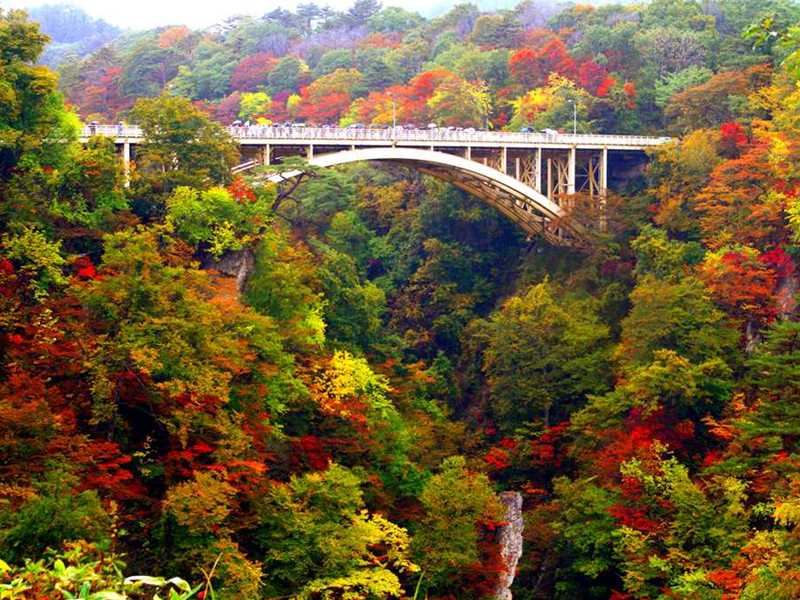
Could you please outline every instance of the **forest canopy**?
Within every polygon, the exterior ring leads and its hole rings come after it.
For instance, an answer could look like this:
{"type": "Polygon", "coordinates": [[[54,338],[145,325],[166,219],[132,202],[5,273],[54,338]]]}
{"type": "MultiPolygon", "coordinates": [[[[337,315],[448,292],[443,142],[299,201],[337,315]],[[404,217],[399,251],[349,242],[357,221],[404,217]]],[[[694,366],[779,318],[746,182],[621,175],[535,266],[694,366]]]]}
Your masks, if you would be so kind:
{"type": "MultiPolygon", "coordinates": [[[[0,10],[0,598],[180,599],[494,599],[512,574],[514,599],[792,599],[800,597],[800,325],[798,321],[800,190],[800,7],[790,0],[673,0],[554,8],[526,0],[510,10],[488,11],[463,3],[434,18],[364,0],[340,13],[309,3],[255,17],[236,17],[203,32],[177,25],[118,35],[98,49],[75,51],[53,70],[41,64],[49,39],[25,12],[0,10]],[[673,136],[617,181],[601,207],[604,224],[579,245],[557,246],[524,232],[492,206],[438,179],[402,166],[366,164],[308,171],[289,191],[265,180],[266,167],[234,176],[240,150],[224,126],[234,121],[385,126],[399,124],[506,130],[578,127],[579,131],[673,136]],[[82,122],[140,124],[146,138],[126,171],[112,140],[99,136],[80,142],[82,122]],[[508,561],[509,504],[521,500],[523,551],[515,570],[508,561]]],[[[105,36],[103,24],[75,20],[105,36]]],[[[590,197],[569,199],[589,211],[590,197]]]]}

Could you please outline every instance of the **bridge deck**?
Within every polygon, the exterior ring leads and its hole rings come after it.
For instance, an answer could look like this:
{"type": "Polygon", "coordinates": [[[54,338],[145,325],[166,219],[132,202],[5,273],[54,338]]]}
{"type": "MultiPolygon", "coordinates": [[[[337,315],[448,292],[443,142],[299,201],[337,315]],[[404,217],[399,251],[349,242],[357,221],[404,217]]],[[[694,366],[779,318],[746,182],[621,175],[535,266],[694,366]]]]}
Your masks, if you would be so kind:
{"type": "MultiPolygon", "coordinates": [[[[581,134],[469,131],[440,128],[434,129],[348,128],[263,126],[227,127],[229,134],[242,145],[262,146],[268,144],[345,146],[349,145],[378,146],[394,145],[401,146],[498,147],[535,147],[625,150],[643,150],[666,143],[671,138],[625,135],[581,134]]],[[[95,125],[82,128],[81,139],[85,141],[92,135],[112,136],[118,144],[144,142],[142,128],[134,126],[95,125]]]]}

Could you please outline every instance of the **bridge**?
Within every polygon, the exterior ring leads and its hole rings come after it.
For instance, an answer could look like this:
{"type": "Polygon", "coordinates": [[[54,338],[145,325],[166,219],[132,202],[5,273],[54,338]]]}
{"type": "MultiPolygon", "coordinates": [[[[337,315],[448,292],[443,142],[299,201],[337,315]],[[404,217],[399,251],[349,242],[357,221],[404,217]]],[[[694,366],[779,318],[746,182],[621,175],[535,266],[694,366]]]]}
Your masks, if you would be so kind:
{"type": "MultiPolygon", "coordinates": [[[[489,203],[511,219],[529,234],[541,233],[556,243],[569,237],[565,224],[570,205],[570,197],[577,193],[588,194],[602,204],[608,191],[638,171],[646,162],[648,149],[670,142],[670,138],[623,135],[565,134],[553,132],[495,132],[439,128],[430,129],[279,126],[230,126],[227,131],[240,146],[242,161],[233,171],[239,173],[260,166],[273,168],[269,179],[277,183],[299,175],[300,171],[280,172],[281,158],[303,155],[313,166],[326,167],[361,161],[387,161],[403,164],[451,183],[489,203]]],[[[143,131],[137,126],[93,124],[83,128],[80,139],[85,142],[93,135],[110,136],[120,150],[127,173],[131,161],[135,160],[136,146],[146,142],[143,131]]]]}

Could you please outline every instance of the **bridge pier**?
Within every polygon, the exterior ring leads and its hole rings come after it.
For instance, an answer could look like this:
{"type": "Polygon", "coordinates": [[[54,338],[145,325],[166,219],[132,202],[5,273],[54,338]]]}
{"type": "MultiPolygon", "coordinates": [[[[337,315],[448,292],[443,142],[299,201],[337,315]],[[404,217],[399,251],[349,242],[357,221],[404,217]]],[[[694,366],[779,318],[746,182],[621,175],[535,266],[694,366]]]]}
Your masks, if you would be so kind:
{"type": "Polygon", "coordinates": [[[608,179],[608,148],[604,147],[601,152],[600,163],[600,192],[601,196],[605,197],[607,193],[608,179]]]}
{"type": "Polygon", "coordinates": [[[271,166],[271,148],[270,144],[266,144],[262,149],[262,157],[261,161],[263,165],[267,166],[271,166]]]}
{"type": "Polygon", "coordinates": [[[125,141],[123,144],[123,150],[122,155],[123,159],[124,181],[125,188],[130,186],[130,173],[131,151],[131,145],[129,141],[125,141]]]}
{"type": "Polygon", "coordinates": [[[577,151],[575,146],[570,148],[568,155],[568,164],[566,188],[566,192],[569,196],[575,194],[576,188],[576,164],[577,156],[576,158],[577,151]]]}
{"type": "Polygon", "coordinates": [[[533,187],[537,192],[541,193],[542,189],[542,147],[537,147],[535,151],[536,156],[534,168],[535,168],[533,187]]]}

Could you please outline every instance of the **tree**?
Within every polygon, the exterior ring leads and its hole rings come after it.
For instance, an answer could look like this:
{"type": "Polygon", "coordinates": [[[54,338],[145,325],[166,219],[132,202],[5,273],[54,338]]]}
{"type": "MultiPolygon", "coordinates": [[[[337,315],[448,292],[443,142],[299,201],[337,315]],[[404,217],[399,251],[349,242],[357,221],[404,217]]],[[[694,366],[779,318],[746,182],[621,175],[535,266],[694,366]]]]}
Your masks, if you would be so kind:
{"type": "Polygon", "coordinates": [[[703,66],[693,65],[677,72],[668,74],[655,84],[655,101],[658,106],[663,107],[667,106],[674,95],[692,87],[695,87],[704,83],[714,75],[710,70],[703,66]]]}
{"type": "Polygon", "coordinates": [[[337,122],[349,108],[353,94],[361,87],[363,76],[357,69],[339,69],[321,77],[302,89],[301,96],[302,100],[297,112],[300,116],[314,123],[324,123],[337,122]]]}
{"type": "Polygon", "coordinates": [[[571,81],[555,74],[550,76],[545,87],[533,89],[513,102],[514,113],[508,127],[512,130],[518,130],[524,126],[530,126],[536,129],[552,128],[557,130],[568,128],[573,124],[573,119],[577,114],[577,128],[579,132],[590,130],[590,125],[588,120],[589,112],[592,106],[592,99],[587,92],[579,88],[571,81]]]}
{"type": "Polygon", "coordinates": [[[267,85],[267,78],[269,74],[279,61],[268,53],[257,53],[246,57],[238,63],[231,74],[229,89],[240,91],[256,91],[267,85]]]}
{"type": "Polygon", "coordinates": [[[365,509],[360,478],[347,468],[333,463],[327,470],[292,477],[287,483],[274,486],[269,494],[258,504],[259,523],[253,540],[263,549],[266,593],[270,595],[291,591],[307,597],[389,597],[403,595],[403,590],[397,574],[414,573],[419,568],[410,560],[409,537],[405,530],[377,514],[371,514],[365,509]]]}
{"type": "Polygon", "coordinates": [[[684,31],[674,27],[659,27],[645,30],[637,35],[636,42],[640,56],[653,65],[659,77],[677,73],[693,66],[700,66],[706,63],[706,49],[703,44],[703,40],[696,32],[684,31]]]}
{"type": "Polygon", "coordinates": [[[354,4],[347,12],[342,15],[342,20],[350,29],[366,25],[371,17],[377,14],[381,9],[381,3],[377,0],[355,0],[354,4]]]}
{"type": "Polygon", "coordinates": [[[229,49],[218,43],[209,40],[205,40],[200,43],[195,51],[196,55],[191,67],[184,64],[178,68],[178,75],[170,84],[170,89],[174,92],[195,99],[209,100],[222,97],[229,91],[229,83],[237,63],[234,55],[229,49]]]}
{"type": "Polygon", "coordinates": [[[313,73],[315,79],[316,79],[340,69],[350,69],[354,67],[354,58],[352,50],[341,48],[326,51],[323,55],[322,55],[314,68],[313,73]]]}
{"type": "Polygon", "coordinates": [[[140,99],[133,108],[132,116],[142,128],[148,143],[142,145],[137,158],[137,167],[134,173],[132,184],[140,199],[133,206],[147,219],[163,214],[163,201],[177,186],[184,185],[203,189],[230,181],[230,170],[238,158],[238,149],[221,126],[211,121],[185,98],[164,96],[151,99],[140,99]]]}
{"type": "Polygon", "coordinates": [[[296,57],[292,56],[283,56],[276,64],[267,77],[268,87],[270,93],[274,96],[282,92],[293,92],[298,90],[303,82],[309,69],[303,61],[296,57]]]}
{"type": "Polygon", "coordinates": [[[56,87],[57,79],[54,73],[43,67],[33,65],[48,39],[39,32],[38,26],[27,21],[23,11],[0,12],[0,76],[7,91],[0,100],[0,128],[8,132],[0,148],[0,182],[7,183],[12,171],[22,162],[29,168],[35,165],[42,167],[56,167],[63,158],[67,144],[77,138],[77,119],[65,109],[56,87]]]}
{"type": "Polygon", "coordinates": [[[432,120],[442,126],[458,125],[463,126],[481,127],[485,126],[491,107],[491,98],[485,85],[471,83],[459,78],[454,77],[441,83],[435,90],[427,104],[432,120]]]}
{"type": "Polygon", "coordinates": [[[512,47],[516,41],[518,34],[521,32],[522,28],[514,13],[508,11],[501,14],[493,15],[482,15],[476,19],[473,29],[470,35],[470,40],[474,43],[480,46],[493,48],[512,47]]]}
{"type": "Polygon", "coordinates": [[[424,20],[418,13],[408,11],[398,7],[391,6],[382,8],[378,13],[372,15],[366,22],[371,32],[385,33],[406,32],[422,24],[424,20]]]}
{"type": "Polygon", "coordinates": [[[128,56],[119,82],[124,95],[135,97],[155,96],[161,93],[170,81],[178,74],[181,56],[174,47],[161,47],[142,40],[128,56]]]}
{"type": "Polygon", "coordinates": [[[487,322],[478,325],[476,334],[484,341],[483,368],[490,394],[489,413],[496,415],[500,429],[510,432],[519,424],[540,418],[547,422],[551,411],[563,416],[581,403],[587,394],[601,392],[607,387],[608,330],[595,315],[590,301],[567,297],[558,300],[550,283],[541,283],[528,289],[524,295],[511,298],[487,322]]]}
{"type": "Polygon", "coordinates": [[[442,462],[439,472],[430,478],[419,498],[426,512],[420,520],[413,539],[413,549],[417,560],[426,574],[423,583],[429,590],[445,592],[453,587],[468,567],[480,561],[481,526],[490,526],[503,518],[503,509],[486,476],[468,470],[463,457],[450,457],[442,462]]]}
{"type": "Polygon", "coordinates": [[[264,92],[243,92],[240,97],[240,105],[238,115],[241,119],[257,121],[266,119],[265,115],[269,112],[272,106],[272,99],[264,92]]]}
{"type": "Polygon", "coordinates": [[[721,73],[715,75],[703,83],[686,89],[672,96],[665,108],[665,115],[672,123],[672,128],[676,131],[683,132],[704,127],[716,128],[726,121],[736,121],[747,97],[755,89],[764,86],[769,76],[769,69],[764,66],[755,66],[747,69],[721,73]]]}
{"type": "Polygon", "coordinates": [[[700,217],[699,224],[707,245],[715,249],[738,243],[761,249],[765,249],[785,239],[784,215],[787,199],[775,186],[775,168],[771,159],[771,150],[766,140],[757,140],[740,155],[721,163],[712,171],[707,185],[697,196],[695,209],[700,217]]]}
{"type": "Polygon", "coordinates": [[[526,48],[518,51],[509,57],[509,71],[511,78],[523,88],[531,88],[543,85],[553,73],[566,77],[571,77],[575,70],[575,64],[562,40],[554,38],[537,50],[526,48]]]}
{"type": "Polygon", "coordinates": [[[697,278],[688,275],[677,280],[661,279],[651,274],[645,274],[638,282],[630,297],[633,306],[629,314],[622,322],[622,335],[617,355],[625,365],[645,364],[652,360],[654,352],[660,349],[670,349],[693,362],[699,363],[710,358],[727,356],[732,350],[738,338],[736,331],[725,319],[725,315],[713,305],[709,293],[697,278]]]}

